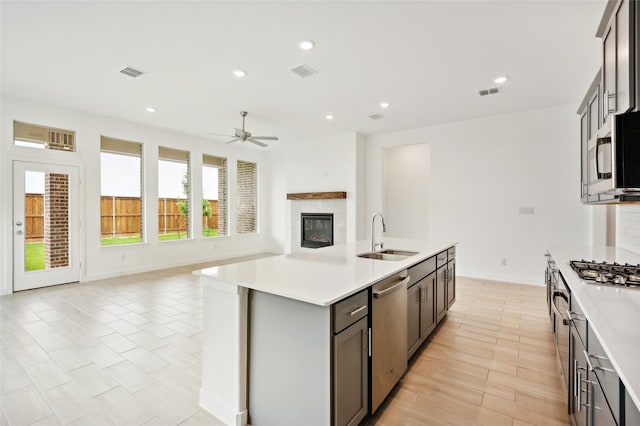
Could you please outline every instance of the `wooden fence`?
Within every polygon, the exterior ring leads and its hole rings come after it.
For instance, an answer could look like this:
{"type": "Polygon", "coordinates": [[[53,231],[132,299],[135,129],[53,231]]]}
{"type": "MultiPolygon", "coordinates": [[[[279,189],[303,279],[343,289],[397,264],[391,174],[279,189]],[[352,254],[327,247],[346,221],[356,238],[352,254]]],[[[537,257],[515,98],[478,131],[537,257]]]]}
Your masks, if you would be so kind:
{"type": "MultiPolygon", "coordinates": [[[[101,201],[101,233],[103,237],[122,237],[140,235],[141,229],[141,199],[137,197],[120,197],[102,196],[101,201]]],[[[44,198],[42,194],[27,194],[25,200],[25,218],[26,240],[30,242],[42,241],[44,234],[44,198]]],[[[158,234],[165,234],[179,232],[186,232],[187,228],[185,219],[177,203],[179,199],[174,198],[158,199],[158,234]]],[[[203,216],[202,220],[203,228],[218,229],[218,200],[208,200],[211,210],[211,215],[208,219],[203,216]]]]}

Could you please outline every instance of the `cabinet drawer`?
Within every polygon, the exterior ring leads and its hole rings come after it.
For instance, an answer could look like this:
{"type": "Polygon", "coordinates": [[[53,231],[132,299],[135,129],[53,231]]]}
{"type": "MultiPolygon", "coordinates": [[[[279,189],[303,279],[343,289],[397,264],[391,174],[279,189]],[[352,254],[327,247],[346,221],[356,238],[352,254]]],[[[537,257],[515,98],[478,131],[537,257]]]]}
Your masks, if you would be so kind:
{"type": "Polygon", "coordinates": [[[456,249],[455,246],[450,248],[447,251],[448,256],[448,260],[450,261],[455,258],[456,249]]]}
{"type": "Polygon", "coordinates": [[[343,300],[333,305],[333,329],[334,333],[337,333],[364,317],[368,316],[368,295],[367,290],[364,290],[343,300]]]}
{"type": "Polygon", "coordinates": [[[412,286],[425,277],[432,273],[436,270],[436,257],[434,256],[413,266],[408,269],[410,278],[410,283],[409,281],[408,287],[412,286]]]}
{"type": "Polygon", "coordinates": [[[593,367],[593,371],[599,382],[607,402],[618,424],[620,420],[620,383],[619,378],[598,339],[595,335],[590,327],[588,327],[588,338],[587,336],[588,346],[587,354],[589,357],[588,364],[593,367]]]}
{"type": "Polygon", "coordinates": [[[447,250],[444,251],[439,253],[438,253],[436,257],[437,257],[437,268],[439,268],[445,264],[446,264],[447,260],[447,250]]]}

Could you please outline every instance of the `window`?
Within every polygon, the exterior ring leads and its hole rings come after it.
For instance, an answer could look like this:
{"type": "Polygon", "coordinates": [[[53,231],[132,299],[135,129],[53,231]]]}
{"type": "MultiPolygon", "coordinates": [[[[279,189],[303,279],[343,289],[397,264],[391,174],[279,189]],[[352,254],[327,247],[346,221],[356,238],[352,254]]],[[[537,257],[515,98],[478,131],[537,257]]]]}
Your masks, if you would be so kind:
{"type": "Polygon", "coordinates": [[[227,225],[227,187],[226,183],[227,179],[227,162],[225,158],[216,157],[204,154],[203,159],[202,182],[203,193],[202,198],[202,208],[203,236],[209,237],[226,235],[227,225]]]}
{"type": "Polygon", "coordinates": [[[158,189],[159,203],[158,207],[159,241],[185,239],[190,238],[190,185],[189,152],[159,146],[158,179],[158,189]]]}
{"type": "Polygon", "coordinates": [[[42,149],[69,151],[75,151],[75,132],[67,130],[57,129],[36,125],[14,121],[14,144],[18,146],[42,149]]]}
{"type": "Polygon", "coordinates": [[[253,233],[257,231],[257,164],[243,161],[237,161],[237,218],[236,229],[239,234],[253,233]]]}
{"type": "Polygon", "coordinates": [[[101,144],[101,245],[108,245],[136,243],[143,241],[143,213],[142,190],[142,144],[102,136],[101,144]]]}

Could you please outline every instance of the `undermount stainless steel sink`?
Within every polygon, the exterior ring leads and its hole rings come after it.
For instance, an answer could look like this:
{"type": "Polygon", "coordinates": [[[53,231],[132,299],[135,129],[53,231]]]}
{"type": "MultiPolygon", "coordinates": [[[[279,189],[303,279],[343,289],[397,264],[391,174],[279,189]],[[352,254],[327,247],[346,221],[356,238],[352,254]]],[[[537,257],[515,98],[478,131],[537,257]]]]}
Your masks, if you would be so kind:
{"type": "Polygon", "coordinates": [[[377,252],[368,252],[357,254],[358,257],[377,260],[398,261],[403,260],[411,256],[418,254],[418,252],[409,251],[403,250],[388,249],[377,252]]]}
{"type": "Polygon", "coordinates": [[[384,249],[386,250],[381,250],[380,253],[395,255],[409,257],[418,254],[418,252],[405,250],[393,249],[384,249]]]}

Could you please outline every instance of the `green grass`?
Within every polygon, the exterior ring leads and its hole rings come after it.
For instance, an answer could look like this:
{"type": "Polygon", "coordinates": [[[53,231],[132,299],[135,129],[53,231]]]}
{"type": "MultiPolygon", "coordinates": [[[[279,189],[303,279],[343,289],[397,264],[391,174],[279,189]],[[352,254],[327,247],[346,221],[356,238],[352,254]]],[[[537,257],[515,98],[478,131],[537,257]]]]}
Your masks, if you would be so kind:
{"type": "Polygon", "coordinates": [[[31,271],[45,269],[45,245],[43,241],[38,243],[25,243],[25,271],[31,271]]]}
{"type": "Polygon", "coordinates": [[[133,237],[120,237],[102,238],[101,243],[101,245],[105,246],[125,244],[137,243],[141,242],[141,237],[139,236],[135,236],[133,237]]]}
{"type": "Polygon", "coordinates": [[[216,229],[203,229],[202,235],[206,237],[217,236],[218,234],[218,230],[216,229]]]}

